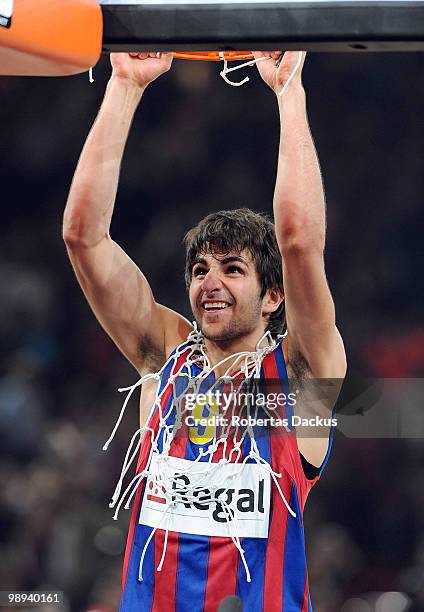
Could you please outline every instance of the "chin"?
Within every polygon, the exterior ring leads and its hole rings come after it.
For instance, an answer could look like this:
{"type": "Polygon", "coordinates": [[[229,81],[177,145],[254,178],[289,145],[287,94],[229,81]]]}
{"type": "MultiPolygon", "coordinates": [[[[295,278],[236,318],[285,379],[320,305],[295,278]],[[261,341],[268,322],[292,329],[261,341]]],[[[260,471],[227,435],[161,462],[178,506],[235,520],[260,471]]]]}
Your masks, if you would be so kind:
{"type": "Polygon", "coordinates": [[[251,330],[242,329],[235,323],[223,326],[216,326],[208,324],[204,326],[199,326],[205,338],[213,342],[220,343],[224,343],[236,340],[246,335],[251,330]]]}

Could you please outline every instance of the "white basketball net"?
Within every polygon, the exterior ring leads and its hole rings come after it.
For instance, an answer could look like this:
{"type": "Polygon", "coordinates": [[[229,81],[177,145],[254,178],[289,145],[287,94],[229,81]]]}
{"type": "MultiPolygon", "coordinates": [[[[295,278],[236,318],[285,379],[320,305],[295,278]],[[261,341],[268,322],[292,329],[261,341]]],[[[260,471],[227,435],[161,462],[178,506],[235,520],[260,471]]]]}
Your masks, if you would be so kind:
{"type": "MultiPolygon", "coordinates": [[[[226,385],[230,385],[231,392],[236,394],[247,381],[260,378],[261,365],[264,357],[278,346],[268,331],[261,339],[253,352],[241,352],[227,357],[212,367],[206,354],[202,335],[194,323],[194,328],[187,338],[187,342],[179,346],[157,373],[146,374],[132,386],[118,389],[127,394],[115,426],[102,450],[106,451],[118,428],[130,399],[136,388],[153,379],[158,381],[155,399],[145,425],[134,433],[127,450],[121,472],[110,505],[115,511],[113,518],[117,519],[122,504],[127,510],[143,479],[153,480],[155,487],[162,491],[166,500],[161,518],[150,534],[143,548],[139,568],[139,580],[143,580],[142,568],[147,549],[157,529],[165,529],[164,548],[156,571],[161,571],[167,547],[170,511],[176,504],[198,501],[198,494],[202,491],[202,504],[220,504],[225,514],[228,533],[239,552],[245,569],[247,582],[251,581],[248,565],[234,523],[237,519],[227,503],[225,494],[214,496],[217,490],[230,488],[232,479],[242,470],[248,459],[252,459],[265,471],[269,473],[285,505],[292,516],[297,516],[290,507],[282,491],[278,480],[282,475],[275,472],[267,461],[260,456],[253,428],[249,425],[241,430],[230,425],[222,430],[219,439],[215,435],[206,450],[199,448],[199,454],[185,473],[201,474],[194,484],[182,486],[180,480],[177,487],[172,486],[179,474],[171,464],[170,448],[187,410],[184,400],[187,393],[197,393],[202,382],[224,364],[230,364],[223,376],[215,381],[210,388],[211,393],[224,380],[226,385]],[[151,442],[150,450],[144,470],[136,475],[123,491],[123,481],[139,452],[144,436],[150,436],[151,442]],[[172,389],[172,401],[165,414],[161,400],[170,385],[172,389]],[[188,385],[179,393],[175,382],[181,375],[188,376],[188,385]],[[247,435],[250,439],[250,451],[243,460],[241,446],[247,435]],[[222,476],[221,464],[230,464],[235,467],[231,475],[222,476]],[[161,392],[159,382],[163,374],[171,364],[170,374],[161,392]],[[154,411],[158,411],[159,425],[156,431],[150,426],[154,411]],[[163,431],[162,450],[158,449],[158,438],[163,431]],[[202,457],[208,457],[206,464],[202,462],[201,472],[197,468],[202,457]],[[153,457],[160,469],[155,471],[151,469],[153,457]],[[176,415],[171,425],[167,420],[173,410],[176,415]],[[183,354],[187,355],[177,370],[177,362],[183,354]],[[221,458],[214,462],[213,458],[218,449],[221,458]],[[206,490],[210,492],[210,498],[204,496],[206,490]],[[200,373],[193,373],[200,368],[200,373]]],[[[258,408],[244,405],[245,416],[256,418],[258,408]]]]}

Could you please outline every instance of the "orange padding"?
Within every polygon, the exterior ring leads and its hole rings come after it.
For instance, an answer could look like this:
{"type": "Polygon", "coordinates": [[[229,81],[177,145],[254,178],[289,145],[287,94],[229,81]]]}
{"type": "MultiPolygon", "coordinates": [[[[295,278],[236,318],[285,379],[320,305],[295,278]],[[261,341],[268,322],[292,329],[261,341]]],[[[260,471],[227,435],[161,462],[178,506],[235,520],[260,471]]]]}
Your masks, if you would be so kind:
{"type": "Polygon", "coordinates": [[[11,28],[0,27],[0,74],[7,75],[59,76],[79,73],[87,70],[96,64],[101,56],[103,23],[101,9],[97,0],[15,0],[11,28]]]}
{"type": "Polygon", "coordinates": [[[223,58],[229,61],[245,60],[253,58],[252,52],[248,51],[225,51],[221,52],[217,51],[195,51],[191,52],[176,52],[173,54],[175,58],[181,59],[198,60],[215,61],[219,61],[223,59],[223,58]]]}

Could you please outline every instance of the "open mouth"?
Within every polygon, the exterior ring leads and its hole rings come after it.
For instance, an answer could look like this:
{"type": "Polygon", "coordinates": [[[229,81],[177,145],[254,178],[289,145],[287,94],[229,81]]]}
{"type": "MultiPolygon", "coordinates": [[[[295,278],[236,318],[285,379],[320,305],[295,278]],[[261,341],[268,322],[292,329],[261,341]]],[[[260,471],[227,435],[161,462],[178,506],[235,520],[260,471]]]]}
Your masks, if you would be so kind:
{"type": "Polygon", "coordinates": [[[213,302],[206,302],[202,304],[202,307],[205,311],[210,312],[214,312],[223,310],[229,308],[231,305],[225,302],[217,301],[213,302]]]}

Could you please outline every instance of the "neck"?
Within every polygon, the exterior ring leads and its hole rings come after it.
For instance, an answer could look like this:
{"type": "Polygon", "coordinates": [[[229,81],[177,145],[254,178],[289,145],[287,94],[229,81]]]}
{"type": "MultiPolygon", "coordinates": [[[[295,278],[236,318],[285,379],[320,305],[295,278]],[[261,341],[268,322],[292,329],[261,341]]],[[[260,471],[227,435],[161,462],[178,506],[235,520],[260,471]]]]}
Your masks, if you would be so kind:
{"type": "MultiPolygon", "coordinates": [[[[238,353],[245,352],[253,352],[257,350],[257,345],[266,332],[262,329],[260,332],[256,332],[244,337],[225,341],[215,341],[205,338],[204,343],[205,348],[211,367],[213,367],[226,358],[226,361],[215,369],[215,373],[217,377],[221,377],[227,372],[232,373],[240,368],[242,360],[236,357],[230,358],[238,353]]],[[[269,338],[267,337],[261,342],[261,347],[265,346],[269,344],[269,338]]]]}

